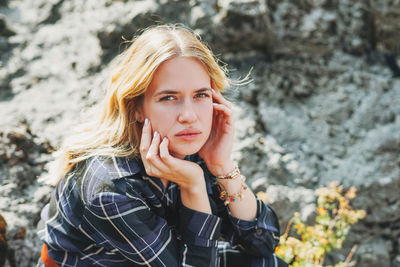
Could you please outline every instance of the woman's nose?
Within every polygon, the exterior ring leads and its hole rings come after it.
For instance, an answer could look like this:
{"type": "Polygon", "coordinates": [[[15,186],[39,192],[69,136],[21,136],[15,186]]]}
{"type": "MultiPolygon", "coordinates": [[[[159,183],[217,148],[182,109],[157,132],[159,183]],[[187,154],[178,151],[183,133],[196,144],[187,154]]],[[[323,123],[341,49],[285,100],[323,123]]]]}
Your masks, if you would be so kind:
{"type": "Polygon", "coordinates": [[[196,121],[197,120],[197,116],[193,103],[192,103],[189,101],[185,101],[183,104],[179,113],[178,120],[181,123],[192,123],[196,121]]]}

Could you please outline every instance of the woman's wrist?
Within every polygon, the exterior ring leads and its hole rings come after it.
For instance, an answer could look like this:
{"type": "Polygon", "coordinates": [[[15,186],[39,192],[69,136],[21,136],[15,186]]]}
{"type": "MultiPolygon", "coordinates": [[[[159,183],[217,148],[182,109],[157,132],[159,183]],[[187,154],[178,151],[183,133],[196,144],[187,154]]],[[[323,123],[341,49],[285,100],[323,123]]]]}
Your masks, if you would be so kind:
{"type": "Polygon", "coordinates": [[[203,186],[199,184],[199,185],[194,186],[185,188],[180,187],[181,200],[183,205],[191,209],[196,210],[202,212],[211,214],[211,208],[208,199],[206,187],[204,182],[203,186]]]}
{"type": "Polygon", "coordinates": [[[189,164],[194,165],[190,167],[192,168],[186,168],[186,165],[181,167],[183,168],[178,172],[174,173],[170,180],[171,180],[177,184],[180,188],[184,190],[191,191],[191,190],[195,192],[200,190],[200,189],[204,187],[205,189],[205,183],[204,172],[202,168],[197,164],[192,162],[185,162],[185,164],[189,164]]]}
{"type": "Polygon", "coordinates": [[[231,172],[235,169],[236,165],[233,161],[230,160],[220,165],[216,165],[208,167],[209,166],[207,166],[211,173],[216,176],[223,176],[231,172]]]}
{"type": "Polygon", "coordinates": [[[205,191],[206,193],[206,187],[204,177],[203,180],[196,183],[189,184],[189,183],[182,184],[178,184],[179,187],[181,191],[185,191],[188,194],[195,195],[199,195],[204,193],[205,191]]]}
{"type": "Polygon", "coordinates": [[[225,205],[242,200],[244,197],[247,187],[245,183],[245,177],[241,175],[240,170],[236,164],[233,169],[229,172],[222,175],[217,175],[216,180],[218,184],[220,192],[220,199],[223,200],[225,205]]]}

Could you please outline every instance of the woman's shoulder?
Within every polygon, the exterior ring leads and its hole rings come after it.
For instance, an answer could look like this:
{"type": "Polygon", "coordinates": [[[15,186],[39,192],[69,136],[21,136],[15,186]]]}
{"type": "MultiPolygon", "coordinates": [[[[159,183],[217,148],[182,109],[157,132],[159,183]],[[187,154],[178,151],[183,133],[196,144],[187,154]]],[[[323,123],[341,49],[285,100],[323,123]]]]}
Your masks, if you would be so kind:
{"type": "Polygon", "coordinates": [[[69,174],[82,176],[83,179],[88,179],[99,178],[103,179],[112,180],[132,176],[140,173],[143,168],[141,161],[135,158],[111,156],[96,155],[88,158],[87,159],[76,164],[69,174]]]}
{"type": "Polygon", "coordinates": [[[141,172],[143,168],[143,164],[139,159],[132,157],[103,156],[95,156],[89,163],[89,169],[94,170],[99,169],[108,173],[109,178],[110,180],[133,176],[141,172]],[[94,167],[90,167],[91,164],[94,167]]]}
{"type": "Polygon", "coordinates": [[[66,176],[74,179],[68,179],[70,182],[76,184],[79,189],[81,197],[87,202],[90,202],[96,194],[103,193],[115,193],[124,194],[125,189],[124,182],[130,180],[139,180],[134,178],[139,177],[143,167],[141,161],[134,158],[110,156],[93,156],[83,161],[78,163],[66,176]]]}

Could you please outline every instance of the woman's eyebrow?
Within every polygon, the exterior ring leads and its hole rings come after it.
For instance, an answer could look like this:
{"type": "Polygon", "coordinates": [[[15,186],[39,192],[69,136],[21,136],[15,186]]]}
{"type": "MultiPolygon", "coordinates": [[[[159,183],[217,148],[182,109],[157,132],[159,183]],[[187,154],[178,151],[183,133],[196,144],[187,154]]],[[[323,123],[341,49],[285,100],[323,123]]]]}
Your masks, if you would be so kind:
{"type": "MultiPolygon", "coordinates": [[[[158,92],[155,95],[154,93],[154,97],[156,97],[160,95],[169,94],[177,94],[180,92],[176,90],[166,89],[167,90],[162,90],[158,92]]],[[[212,89],[208,87],[205,87],[195,90],[196,93],[207,91],[211,91],[212,89]]]]}
{"type": "Polygon", "coordinates": [[[196,93],[207,91],[211,91],[212,89],[208,87],[203,87],[205,88],[201,88],[197,90],[196,89],[196,93]]]}
{"type": "Polygon", "coordinates": [[[168,90],[164,90],[157,92],[158,93],[154,94],[154,98],[155,97],[159,95],[168,94],[178,94],[178,91],[167,89],[168,90]]]}

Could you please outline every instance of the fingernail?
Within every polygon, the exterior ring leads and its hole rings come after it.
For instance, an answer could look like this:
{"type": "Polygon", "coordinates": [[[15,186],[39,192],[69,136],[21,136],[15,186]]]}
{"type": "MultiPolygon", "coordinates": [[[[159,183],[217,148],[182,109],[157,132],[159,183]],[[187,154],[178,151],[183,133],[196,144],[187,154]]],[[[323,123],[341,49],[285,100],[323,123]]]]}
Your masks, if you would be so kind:
{"type": "Polygon", "coordinates": [[[163,139],[163,141],[167,141],[167,137],[165,136],[163,139]]]}
{"type": "Polygon", "coordinates": [[[144,124],[147,126],[149,123],[149,121],[146,117],[145,120],[144,124]]]}
{"type": "Polygon", "coordinates": [[[156,138],[158,136],[158,132],[156,131],[155,130],[153,137],[154,138],[156,138]]]}
{"type": "Polygon", "coordinates": [[[215,94],[217,92],[212,88],[212,90],[215,94]]]}

